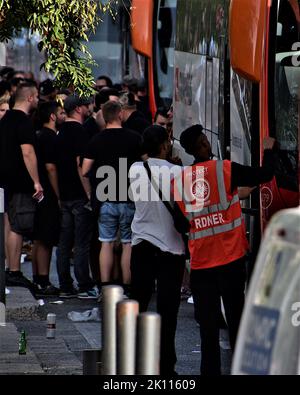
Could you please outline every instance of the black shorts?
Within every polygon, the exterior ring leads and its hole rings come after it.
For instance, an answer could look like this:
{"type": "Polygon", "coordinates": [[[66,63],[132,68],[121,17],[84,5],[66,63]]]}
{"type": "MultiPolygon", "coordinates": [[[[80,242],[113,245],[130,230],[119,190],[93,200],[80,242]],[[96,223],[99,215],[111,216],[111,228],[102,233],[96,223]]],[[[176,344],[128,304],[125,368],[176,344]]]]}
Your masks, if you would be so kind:
{"type": "Polygon", "coordinates": [[[33,240],[41,241],[45,244],[50,247],[57,245],[59,239],[60,225],[60,212],[59,207],[57,201],[55,197],[50,197],[45,195],[44,199],[37,205],[37,209],[35,217],[34,225],[33,240]]]}
{"type": "Polygon", "coordinates": [[[31,238],[33,233],[35,216],[36,208],[36,201],[32,197],[32,193],[21,193],[10,193],[8,196],[8,207],[7,211],[10,225],[12,231],[16,233],[26,237],[31,238]]]}

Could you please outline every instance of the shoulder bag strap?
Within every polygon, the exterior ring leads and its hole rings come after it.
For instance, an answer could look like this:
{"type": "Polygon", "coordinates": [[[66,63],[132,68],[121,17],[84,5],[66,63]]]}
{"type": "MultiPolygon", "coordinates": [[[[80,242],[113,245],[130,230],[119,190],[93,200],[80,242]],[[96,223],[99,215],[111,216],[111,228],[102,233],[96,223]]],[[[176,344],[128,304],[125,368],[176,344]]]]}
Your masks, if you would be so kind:
{"type": "Polygon", "coordinates": [[[174,210],[168,201],[165,200],[164,201],[162,192],[158,185],[156,183],[153,177],[151,177],[151,170],[149,165],[147,161],[146,161],[143,163],[148,175],[149,181],[150,179],[150,184],[152,185],[154,189],[158,194],[160,199],[167,209],[173,218],[174,218],[174,210]]]}

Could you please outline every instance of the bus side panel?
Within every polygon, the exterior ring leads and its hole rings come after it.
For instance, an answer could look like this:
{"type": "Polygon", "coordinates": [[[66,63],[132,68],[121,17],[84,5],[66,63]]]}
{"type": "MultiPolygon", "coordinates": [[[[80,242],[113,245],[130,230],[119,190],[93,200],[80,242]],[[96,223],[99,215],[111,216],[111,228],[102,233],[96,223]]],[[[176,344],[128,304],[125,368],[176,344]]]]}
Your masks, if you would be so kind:
{"type": "Polygon", "coordinates": [[[148,81],[148,90],[150,111],[154,115],[156,108],[156,104],[154,84],[154,73],[153,66],[154,68],[153,51],[153,31],[154,9],[154,0],[132,0],[131,7],[131,25],[132,23],[131,34],[132,46],[135,51],[147,57],[148,81]]]}
{"type": "Polygon", "coordinates": [[[150,58],[152,57],[152,48],[153,26],[153,0],[132,0],[131,9],[132,36],[132,45],[135,50],[140,53],[150,58]]]}

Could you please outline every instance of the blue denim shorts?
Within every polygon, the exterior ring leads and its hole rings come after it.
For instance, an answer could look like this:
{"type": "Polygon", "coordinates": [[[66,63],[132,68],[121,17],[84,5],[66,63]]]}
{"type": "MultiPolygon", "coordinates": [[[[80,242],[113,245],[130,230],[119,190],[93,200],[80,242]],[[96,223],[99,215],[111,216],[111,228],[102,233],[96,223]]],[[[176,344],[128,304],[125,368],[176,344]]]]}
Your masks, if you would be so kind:
{"type": "Polygon", "coordinates": [[[117,240],[117,235],[119,229],[120,231],[121,242],[124,244],[131,242],[131,224],[134,216],[135,208],[134,203],[116,203],[104,202],[101,206],[98,224],[99,228],[99,240],[102,242],[112,242],[117,240]]]}

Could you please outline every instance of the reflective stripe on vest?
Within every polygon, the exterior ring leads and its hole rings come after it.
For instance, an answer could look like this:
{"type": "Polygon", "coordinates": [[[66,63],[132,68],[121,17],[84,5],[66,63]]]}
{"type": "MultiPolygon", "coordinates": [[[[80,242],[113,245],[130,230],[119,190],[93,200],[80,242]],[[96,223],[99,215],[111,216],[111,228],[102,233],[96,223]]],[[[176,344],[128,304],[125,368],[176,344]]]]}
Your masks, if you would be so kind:
{"type": "Polygon", "coordinates": [[[228,231],[232,230],[242,225],[242,219],[241,217],[236,219],[232,222],[228,224],[223,225],[207,229],[202,231],[194,232],[190,232],[189,237],[190,240],[194,240],[202,238],[219,234],[228,231]]]}
{"type": "Polygon", "coordinates": [[[240,201],[239,200],[238,194],[235,194],[229,204],[229,206],[227,200],[227,207],[223,208],[222,204],[217,204],[206,207],[205,207],[200,211],[202,212],[192,213],[186,213],[186,215],[185,216],[191,221],[198,217],[199,217],[200,213],[202,215],[206,215],[220,211],[228,209],[230,207],[234,204],[240,201]]]}

